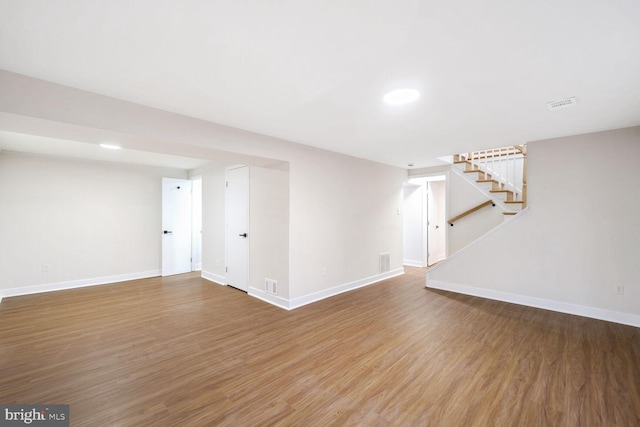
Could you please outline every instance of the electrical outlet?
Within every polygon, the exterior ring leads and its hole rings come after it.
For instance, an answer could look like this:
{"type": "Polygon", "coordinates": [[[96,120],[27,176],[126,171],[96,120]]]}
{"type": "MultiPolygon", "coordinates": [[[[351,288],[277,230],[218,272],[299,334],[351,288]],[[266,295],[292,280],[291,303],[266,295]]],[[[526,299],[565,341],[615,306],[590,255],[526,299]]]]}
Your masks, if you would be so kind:
{"type": "Polygon", "coordinates": [[[614,293],[618,295],[624,295],[624,286],[619,284],[614,286],[614,293]]]}
{"type": "Polygon", "coordinates": [[[42,272],[49,272],[50,268],[50,265],[48,264],[43,264],[42,267],[42,272]]]}

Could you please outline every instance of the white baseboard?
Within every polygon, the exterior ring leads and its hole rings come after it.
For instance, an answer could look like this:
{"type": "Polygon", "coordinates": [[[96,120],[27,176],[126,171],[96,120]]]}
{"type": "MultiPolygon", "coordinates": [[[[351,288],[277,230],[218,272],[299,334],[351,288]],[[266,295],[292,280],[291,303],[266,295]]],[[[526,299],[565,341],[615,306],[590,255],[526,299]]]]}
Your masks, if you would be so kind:
{"type": "Polygon", "coordinates": [[[266,292],[257,288],[249,287],[248,294],[249,295],[276,306],[284,309],[289,310],[289,300],[266,292]]]}
{"type": "Polygon", "coordinates": [[[0,291],[2,297],[8,297],[32,294],[84,287],[107,284],[153,277],[161,276],[161,270],[151,270],[149,271],[131,273],[109,276],[71,281],[22,287],[5,289],[0,291]]]}
{"type": "Polygon", "coordinates": [[[421,267],[419,268],[426,267],[426,266],[423,262],[415,260],[404,260],[403,262],[403,266],[404,265],[415,267],[421,267]]]}
{"type": "Polygon", "coordinates": [[[201,277],[205,279],[220,285],[226,286],[226,278],[225,276],[221,276],[207,271],[202,270],[201,273],[201,277]]]}
{"type": "MultiPolygon", "coordinates": [[[[248,294],[283,309],[290,310],[333,296],[404,274],[404,269],[400,268],[392,271],[352,282],[290,300],[268,293],[256,288],[249,288],[248,294]]],[[[80,280],[0,290],[0,303],[3,297],[8,297],[92,286],[160,276],[161,270],[148,271],[80,280]]],[[[202,270],[201,277],[217,284],[225,286],[226,277],[202,270]]]]}
{"type": "Polygon", "coordinates": [[[289,300],[288,308],[291,310],[320,300],[372,284],[386,279],[404,274],[404,268],[400,268],[386,273],[380,274],[331,288],[313,293],[300,297],[289,300]]]}
{"type": "Polygon", "coordinates": [[[636,327],[640,327],[640,316],[628,313],[625,313],[578,305],[528,296],[458,284],[427,279],[426,287],[454,292],[469,295],[495,300],[554,311],[618,323],[636,327]]]}
{"type": "MultiPolygon", "coordinates": [[[[286,299],[279,296],[268,293],[263,290],[253,287],[249,287],[247,294],[278,307],[286,310],[290,310],[342,293],[346,292],[378,282],[393,277],[404,274],[404,269],[400,268],[387,273],[381,274],[349,283],[311,294],[291,300],[286,299]]],[[[215,283],[224,285],[226,278],[203,270],[202,277],[215,283]]]]}

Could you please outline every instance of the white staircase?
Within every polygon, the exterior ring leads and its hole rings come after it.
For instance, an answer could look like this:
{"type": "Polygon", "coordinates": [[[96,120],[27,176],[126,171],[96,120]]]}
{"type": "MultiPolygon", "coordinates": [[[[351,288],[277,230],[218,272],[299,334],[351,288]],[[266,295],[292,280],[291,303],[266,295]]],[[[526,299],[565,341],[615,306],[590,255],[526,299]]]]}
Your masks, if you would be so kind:
{"type": "Polygon", "coordinates": [[[492,149],[453,155],[453,171],[470,183],[490,199],[493,203],[501,208],[506,218],[510,218],[526,207],[526,193],[527,189],[526,176],[526,145],[492,149]]]}

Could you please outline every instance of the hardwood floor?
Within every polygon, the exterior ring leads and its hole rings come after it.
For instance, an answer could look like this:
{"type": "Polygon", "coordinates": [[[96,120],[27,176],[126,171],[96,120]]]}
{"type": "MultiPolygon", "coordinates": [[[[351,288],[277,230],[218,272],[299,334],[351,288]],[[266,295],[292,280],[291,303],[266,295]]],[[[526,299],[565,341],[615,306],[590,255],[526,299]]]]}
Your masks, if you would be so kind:
{"type": "Polygon", "coordinates": [[[0,306],[0,403],[69,403],[72,426],[199,426],[218,425],[241,426],[276,425],[311,426],[345,425],[384,426],[640,426],[640,329],[636,328],[424,288],[423,271],[407,268],[408,274],[288,312],[262,302],[232,288],[215,285],[191,274],[4,299],[0,306]]]}

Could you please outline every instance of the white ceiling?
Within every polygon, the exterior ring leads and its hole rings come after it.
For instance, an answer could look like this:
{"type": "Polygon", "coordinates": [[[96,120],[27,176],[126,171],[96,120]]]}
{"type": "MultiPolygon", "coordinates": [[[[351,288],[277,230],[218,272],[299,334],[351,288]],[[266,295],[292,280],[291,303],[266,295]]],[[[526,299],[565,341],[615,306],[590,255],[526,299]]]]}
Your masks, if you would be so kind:
{"type": "Polygon", "coordinates": [[[90,144],[76,141],[10,132],[0,131],[0,149],[10,151],[37,154],[42,154],[70,158],[75,158],[154,166],[176,168],[188,170],[196,169],[211,162],[209,160],[170,155],[131,149],[111,150],[102,148],[97,144],[90,144]]]}
{"type": "Polygon", "coordinates": [[[487,148],[640,124],[640,0],[528,0],[518,1],[496,0],[374,0],[364,1],[304,0],[241,1],[237,0],[162,2],[147,0],[45,1],[0,0],[0,69],[200,119],[402,167],[411,162],[417,167],[436,164],[439,156],[472,149],[487,148]],[[413,104],[392,107],[381,102],[385,92],[402,86],[420,89],[422,97],[413,104]],[[550,113],[544,103],[575,96],[578,106],[550,113]]]}

